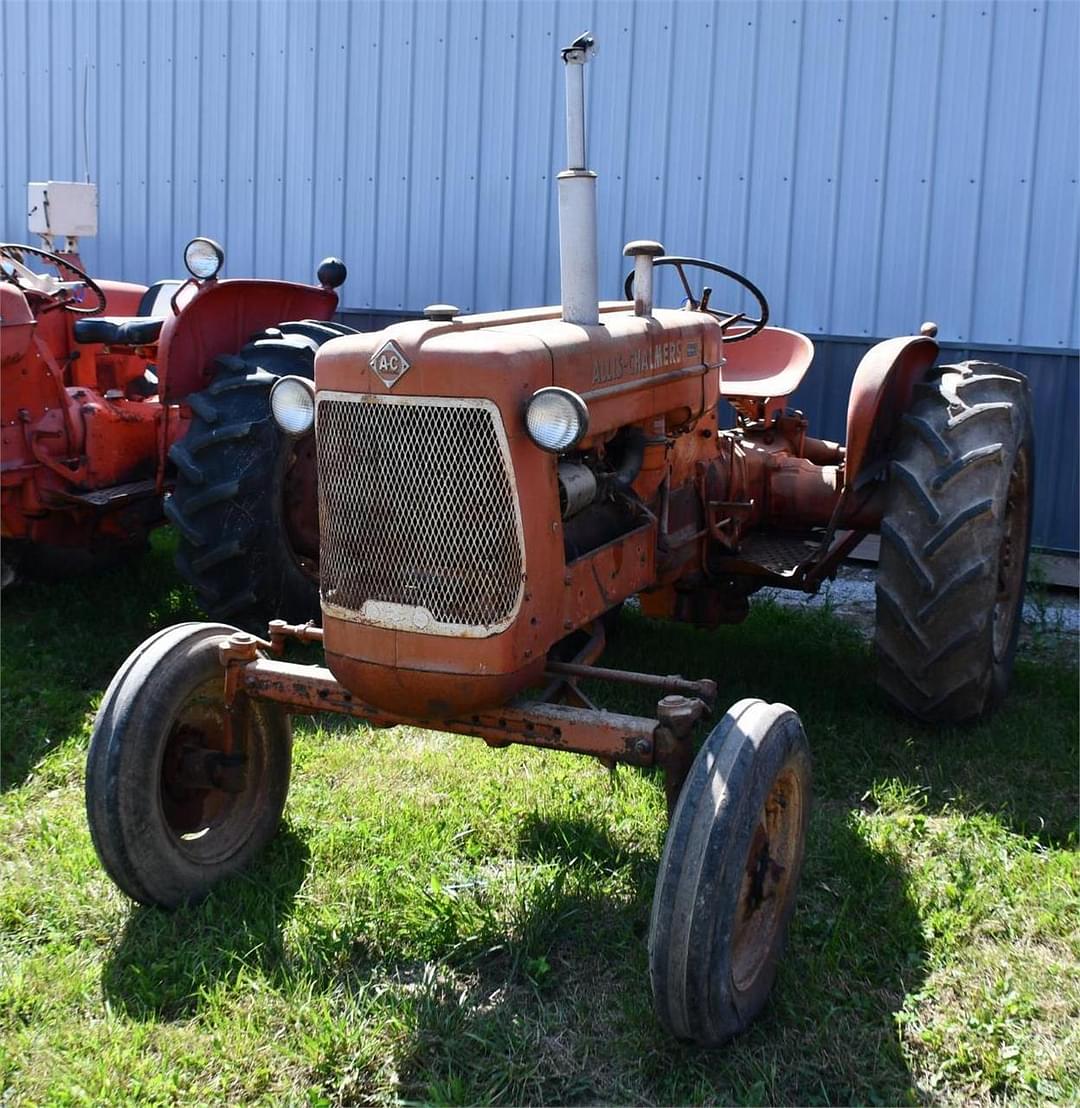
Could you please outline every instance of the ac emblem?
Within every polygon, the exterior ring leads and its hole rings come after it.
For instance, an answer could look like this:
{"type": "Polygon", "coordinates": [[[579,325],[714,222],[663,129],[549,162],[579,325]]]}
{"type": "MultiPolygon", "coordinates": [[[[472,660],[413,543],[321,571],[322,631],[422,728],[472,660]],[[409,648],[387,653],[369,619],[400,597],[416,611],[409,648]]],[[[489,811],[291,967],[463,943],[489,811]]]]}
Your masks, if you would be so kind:
{"type": "Polygon", "coordinates": [[[368,361],[373,371],[388,388],[392,388],[410,367],[410,363],[392,340],[386,342],[368,361]]]}

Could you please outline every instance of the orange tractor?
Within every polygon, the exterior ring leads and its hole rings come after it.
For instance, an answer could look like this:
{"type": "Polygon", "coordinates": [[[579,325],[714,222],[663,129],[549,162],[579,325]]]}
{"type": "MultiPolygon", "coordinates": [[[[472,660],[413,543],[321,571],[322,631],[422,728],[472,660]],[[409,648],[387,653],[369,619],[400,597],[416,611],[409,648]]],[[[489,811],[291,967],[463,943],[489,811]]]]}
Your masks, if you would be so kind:
{"type": "Polygon", "coordinates": [[[988,710],[1006,690],[1016,641],[1030,518],[1032,441],[1026,383],[1006,368],[976,364],[933,368],[939,350],[931,332],[882,342],[865,356],[852,383],[846,446],[813,438],[787,402],[809,367],[814,348],[805,336],[769,325],[766,299],[747,279],[712,263],[665,255],[657,242],[631,242],[626,301],[597,304],[594,174],[584,167],[583,72],[594,43],[585,35],[565,50],[569,168],[559,175],[563,306],[462,317],[449,305],[430,308],[425,319],[328,342],[316,357],[315,381],[283,378],[270,397],[275,420],[290,435],[315,428],[319,483],[322,628],[274,621],[263,639],[221,624],[188,624],[164,630],[140,646],[117,673],[101,705],[88,757],[87,802],[90,827],[102,863],[120,888],[142,903],[170,906],[200,898],[220,879],[241,869],[276,831],[288,787],[291,714],[336,712],[377,727],[410,726],[591,755],[604,763],[663,768],[671,820],[657,878],[649,936],[650,975],[658,1016],[670,1033],[711,1047],[744,1028],[761,1008],[772,983],[795,899],[811,799],[809,753],[799,717],[785,705],[744,698],[723,714],[695,754],[692,733],[714,708],[714,682],[613,670],[597,665],[610,615],[636,595],[645,614],[711,625],[744,617],[750,595],[765,585],[813,592],[870,531],[882,535],[877,637],[884,686],[897,702],[924,719],[967,719],[988,710]],[[578,685],[583,680],[637,683],[660,696],[653,718],[605,712],[578,685]],[[697,268],[735,281],[757,300],[757,315],[722,310],[688,275],[697,268]],[[653,277],[667,268],[678,275],[685,300],[678,309],[654,307],[653,277]],[[321,642],[325,667],[282,659],[292,641],[321,642]],[[735,408],[735,427],[719,428],[720,401],[735,408]]]}
{"type": "Polygon", "coordinates": [[[209,239],[194,239],[184,251],[190,279],[161,281],[149,286],[89,278],[79,259],[77,238],[64,228],[89,229],[67,210],[91,185],[52,182],[29,186],[44,198],[33,210],[50,212],[50,222],[38,228],[50,249],[0,243],[0,348],[2,360],[0,515],[5,586],[20,572],[59,575],[97,569],[143,549],[149,529],[166,516],[181,530],[180,564],[210,614],[245,621],[286,611],[305,616],[317,602],[314,564],[318,539],[309,490],[315,467],[296,440],[280,434],[269,417],[268,392],[278,376],[313,374],[314,351],[326,340],[352,331],[331,321],[346,268],[331,258],[319,267],[320,287],[266,280],[218,280],[224,251],[209,239]],[[51,249],[56,234],[66,239],[62,253],[51,249]]]}

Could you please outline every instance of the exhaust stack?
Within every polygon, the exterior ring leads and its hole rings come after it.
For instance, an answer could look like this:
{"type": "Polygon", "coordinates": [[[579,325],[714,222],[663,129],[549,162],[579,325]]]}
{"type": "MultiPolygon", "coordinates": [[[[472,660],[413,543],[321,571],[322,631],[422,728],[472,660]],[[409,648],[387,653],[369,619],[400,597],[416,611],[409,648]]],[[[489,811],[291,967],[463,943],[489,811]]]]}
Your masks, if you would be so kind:
{"type": "Polygon", "coordinates": [[[566,111],[568,168],[558,174],[562,319],[585,327],[599,323],[596,212],[596,174],[586,167],[584,84],[584,65],[596,52],[595,39],[586,32],[560,52],[566,67],[566,111]]]}

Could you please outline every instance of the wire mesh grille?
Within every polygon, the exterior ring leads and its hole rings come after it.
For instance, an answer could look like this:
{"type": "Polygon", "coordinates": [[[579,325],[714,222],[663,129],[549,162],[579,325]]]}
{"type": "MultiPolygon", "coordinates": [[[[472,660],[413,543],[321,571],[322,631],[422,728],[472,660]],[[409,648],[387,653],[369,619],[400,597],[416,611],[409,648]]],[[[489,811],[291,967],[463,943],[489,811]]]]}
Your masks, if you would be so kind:
{"type": "Polygon", "coordinates": [[[317,427],[321,544],[321,588],[325,604],[355,613],[358,620],[436,633],[469,627],[491,632],[506,624],[518,607],[523,581],[523,543],[509,454],[496,406],[487,401],[364,396],[340,399],[320,395],[317,427]]]}

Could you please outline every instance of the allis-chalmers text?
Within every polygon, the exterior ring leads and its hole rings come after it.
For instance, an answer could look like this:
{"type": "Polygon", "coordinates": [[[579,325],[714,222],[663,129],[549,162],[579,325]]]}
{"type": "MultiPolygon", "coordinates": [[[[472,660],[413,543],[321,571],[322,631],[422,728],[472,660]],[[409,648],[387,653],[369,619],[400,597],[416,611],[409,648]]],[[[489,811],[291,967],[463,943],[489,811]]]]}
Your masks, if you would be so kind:
{"type": "Polygon", "coordinates": [[[655,344],[650,347],[624,352],[613,353],[594,362],[592,378],[592,384],[606,383],[628,377],[640,376],[662,368],[680,363],[684,360],[683,341],[674,340],[668,342],[655,344]]]}

